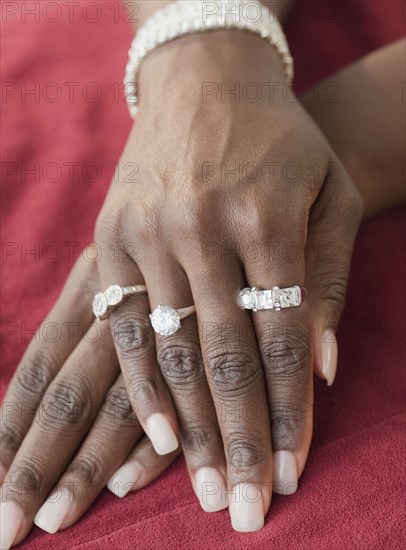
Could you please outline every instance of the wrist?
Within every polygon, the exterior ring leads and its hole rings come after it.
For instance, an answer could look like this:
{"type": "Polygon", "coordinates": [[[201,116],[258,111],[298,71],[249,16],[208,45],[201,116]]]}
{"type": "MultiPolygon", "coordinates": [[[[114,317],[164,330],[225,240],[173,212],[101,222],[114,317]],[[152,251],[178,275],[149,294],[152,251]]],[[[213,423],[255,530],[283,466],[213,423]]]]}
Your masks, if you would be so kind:
{"type": "MultiPolygon", "coordinates": [[[[196,92],[196,86],[217,77],[216,69],[220,69],[220,76],[224,74],[226,84],[230,73],[232,82],[236,79],[238,84],[243,80],[237,75],[242,73],[243,77],[258,84],[257,77],[268,64],[278,68],[274,71],[274,75],[278,80],[279,63],[276,59],[276,53],[283,67],[288,85],[293,80],[293,62],[284,34],[278,21],[272,15],[267,7],[261,5],[260,0],[244,0],[227,3],[223,0],[213,0],[213,2],[188,0],[175,2],[160,10],[146,22],[132,42],[128,61],[125,72],[124,85],[130,113],[133,118],[139,113],[139,106],[141,82],[139,75],[141,66],[150,55],[155,61],[156,69],[148,73],[144,66],[144,82],[154,82],[154,92],[163,82],[162,75],[172,71],[178,78],[176,86],[177,91],[181,86],[181,80],[194,89],[187,94],[196,92]],[[264,58],[261,52],[267,51],[268,63],[264,62],[260,65],[264,58]],[[202,37],[208,30],[211,38],[202,37]],[[272,48],[266,50],[264,42],[272,48]],[[230,31],[239,31],[232,35],[230,31]]],[[[169,77],[163,87],[166,99],[172,83],[169,77]]]]}
{"type": "MultiPolygon", "coordinates": [[[[157,48],[142,63],[139,74],[139,85],[142,92],[143,110],[149,111],[151,107],[160,111],[167,108],[179,99],[185,107],[190,104],[195,105],[203,101],[207,90],[225,89],[232,90],[239,86],[250,84],[254,86],[275,85],[275,89],[284,87],[286,78],[283,65],[279,56],[273,48],[257,35],[246,31],[224,30],[217,30],[206,33],[198,33],[183,37],[157,48]]],[[[221,93],[212,95],[211,100],[221,102],[221,93]]]]}

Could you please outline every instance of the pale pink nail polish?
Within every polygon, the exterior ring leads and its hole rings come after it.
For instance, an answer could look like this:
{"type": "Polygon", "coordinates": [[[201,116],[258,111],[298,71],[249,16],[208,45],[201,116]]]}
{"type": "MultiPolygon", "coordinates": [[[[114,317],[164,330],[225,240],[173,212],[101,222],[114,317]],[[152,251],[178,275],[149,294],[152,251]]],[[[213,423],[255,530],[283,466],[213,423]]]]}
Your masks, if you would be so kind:
{"type": "Polygon", "coordinates": [[[107,486],[110,491],[114,493],[117,497],[123,498],[127,493],[136,489],[136,485],[141,476],[141,474],[139,466],[133,462],[129,462],[118,469],[114,475],[109,479],[107,486]]]}
{"type": "Polygon", "coordinates": [[[72,493],[67,488],[63,487],[54,492],[41,507],[34,518],[34,523],[40,528],[49,533],[56,533],[64,521],[71,512],[74,504],[72,493]]]}
{"type": "Polygon", "coordinates": [[[148,418],[146,422],[146,432],[156,452],[160,455],[168,454],[177,449],[179,444],[175,434],[168,420],[164,414],[156,413],[148,418]]]}
{"type": "Polygon", "coordinates": [[[231,520],[233,529],[240,532],[252,532],[257,531],[264,526],[264,511],[262,493],[260,487],[256,484],[244,483],[240,483],[235,485],[233,490],[229,494],[229,507],[231,520]]]}
{"type": "Polygon", "coordinates": [[[273,492],[284,495],[289,495],[295,493],[298,486],[297,463],[295,455],[291,452],[282,450],[284,451],[278,451],[273,454],[273,492]]]}
{"type": "Polygon", "coordinates": [[[198,470],[195,476],[195,481],[196,493],[203,510],[207,512],[215,512],[227,508],[228,504],[225,488],[225,483],[223,477],[219,471],[213,468],[205,467],[198,470]]]}
{"type": "Polygon", "coordinates": [[[336,339],[334,333],[331,331],[324,331],[323,335],[322,344],[322,370],[323,374],[326,379],[328,387],[333,384],[335,378],[337,366],[338,348],[336,339]]]}
{"type": "Polygon", "coordinates": [[[2,502],[0,506],[0,546],[1,550],[8,550],[14,542],[23,524],[24,516],[22,509],[18,505],[11,501],[2,502]]]}

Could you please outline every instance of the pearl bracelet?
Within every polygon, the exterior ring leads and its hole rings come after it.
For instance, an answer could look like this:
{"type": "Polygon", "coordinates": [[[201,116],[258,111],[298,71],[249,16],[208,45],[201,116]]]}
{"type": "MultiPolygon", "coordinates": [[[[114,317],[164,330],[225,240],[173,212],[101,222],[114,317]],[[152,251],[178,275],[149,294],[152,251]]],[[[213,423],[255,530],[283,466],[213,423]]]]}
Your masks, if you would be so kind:
{"type": "Polygon", "coordinates": [[[199,32],[228,28],[244,30],[257,34],[269,43],[276,51],[280,57],[284,67],[288,84],[293,80],[293,61],[291,57],[285,36],[279,23],[266,6],[262,5],[258,0],[178,0],[163,8],[150,17],[140,29],[132,42],[124,80],[124,92],[131,116],[135,118],[138,111],[137,73],[141,62],[149,53],[159,46],[182,36],[199,32]]]}

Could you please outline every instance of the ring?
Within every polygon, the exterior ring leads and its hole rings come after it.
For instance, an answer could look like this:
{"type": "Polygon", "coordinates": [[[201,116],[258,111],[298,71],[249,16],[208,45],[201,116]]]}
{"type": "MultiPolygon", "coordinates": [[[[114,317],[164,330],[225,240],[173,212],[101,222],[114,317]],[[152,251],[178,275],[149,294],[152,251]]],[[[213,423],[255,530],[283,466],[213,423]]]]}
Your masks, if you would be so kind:
{"type": "Polygon", "coordinates": [[[126,287],[122,287],[118,285],[111,285],[104,292],[100,292],[95,295],[92,303],[92,307],[95,317],[101,320],[108,318],[111,310],[121,304],[130,295],[148,292],[146,286],[142,285],[138,285],[126,287]]]}
{"type": "Polygon", "coordinates": [[[238,303],[242,308],[251,310],[255,312],[259,310],[274,309],[278,311],[283,308],[287,308],[300,306],[305,296],[305,289],[299,286],[280,288],[278,286],[274,286],[271,290],[260,290],[255,287],[249,288],[244,288],[239,294],[238,303]]]}
{"type": "Polygon", "coordinates": [[[181,320],[195,313],[196,309],[194,305],[192,306],[180,309],[175,309],[169,306],[163,305],[158,305],[158,307],[149,315],[152,326],[155,332],[163,336],[169,336],[177,332],[181,325],[181,320]]]}

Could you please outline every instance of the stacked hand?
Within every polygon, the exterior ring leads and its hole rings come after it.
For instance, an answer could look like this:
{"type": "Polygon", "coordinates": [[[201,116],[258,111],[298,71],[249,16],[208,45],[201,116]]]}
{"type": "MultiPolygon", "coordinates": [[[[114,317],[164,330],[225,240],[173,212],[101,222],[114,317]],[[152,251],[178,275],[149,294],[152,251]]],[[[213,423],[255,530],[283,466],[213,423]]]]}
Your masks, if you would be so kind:
{"type": "Polygon", "coordinates": [[[58,343],[32,342],[17,370],[5,398],[5,403],[27,403],[28,415],[8,414],[3,427],[2,454],[8,518],[13,518],[14,532],[8,531],[10,544],[20,542],[27,535],[37,514],[36,524],[51,532],[73,525],[107,483],[120,496],[153,480],[176,458],[181,445],[195,493],[207,512],[229,507],[233,528],[246,532],[262,528],[273,492],[292,494],[306,462],[312,434],[313,372],[333,383],[338,349],[334,335],[343,308],[352,248],[363,210],[358,192],[322,134],[299,104],[283,93],[284,74],[277,55],[262,39],[249,34],[224,31],[184,38],[155,51],[142,66],[140,82],[144,103],[118,165],[137,165],[136,181],[123,178],[113,182],[96,225],[95,239],[104,252],[99,263],[78,263],[48,320],[75,320],[90,330],[81,340],[66,333],[58,343]],[[298,308],[249,312],[237,306],[238,291],[247,286],[268,289],[275,287],[306,286],[306,299],[298,308]],[[265,95],[257,101],[235,101],[219,93],[202,100],[202,88],[206,83],[268,82],[270,71],[275,85],[272,101],[265,95]],[[91,307],[93,294],[112,285],[147,285],[148,295],[132,295],[104,321],[93,321],[91,307]],[[197,314],[184,319],[177,333],[166,337],[154,334],[148,314],[162,303],[177,309],[195,304],[197,314]]]}

